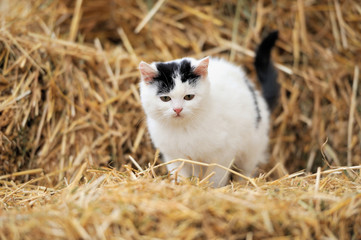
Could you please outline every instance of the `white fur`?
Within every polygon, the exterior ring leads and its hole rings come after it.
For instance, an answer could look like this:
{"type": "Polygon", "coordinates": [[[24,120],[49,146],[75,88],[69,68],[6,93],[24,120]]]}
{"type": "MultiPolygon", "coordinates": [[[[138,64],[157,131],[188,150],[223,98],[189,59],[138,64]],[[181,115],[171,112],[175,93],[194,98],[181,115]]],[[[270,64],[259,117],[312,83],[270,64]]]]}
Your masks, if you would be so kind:
{"type": "MultiPolygon", "coordinates": [[[[257,125],[257,114],[253,96],[247,85],[248,80],[244,72],[238,67],[221,59],[210,58],[208,70],[208,78],[200,80],[196,87],[181,82],[179,76],[175,76],[176,86],[169,94],[165,94],[173,99],[168,102],[162,102],[156,94],[156,87],[141,80],[141,99],[147,118],[149,133],[154,144],[164,156],[164,160],[168,161],[179,158],[184,158],[207,163],[217,163],[226,167],[231,167],[232,163],[243,170],[243,174],[251,175],[258,164],[266,161],[267,157],[266,153],[268,142],[269,118],[269,111],[265,101],[257,90],[256,95],[261,115],[261,120],[257,125]],[[187,101],[182,98],[188,94],[195,94],[194,100],[187,101]],[[181,117],[177,117],[173,109],[182,107],[181,117]]],[[[216,167],[210,170],[216,173],[210,180],[217,186],[223,186],[227,184],[229,173],[221,168],[216,167]]],[[[193,176],[206,175],[206,169],[185,164],[179,173],[187,177],[193,176]]],[[[171,171],[178,167],[180,163],[168,164],[168,170],[171,171]]],[[[199,61],[190,59],[195,67],[199,61]]]]}

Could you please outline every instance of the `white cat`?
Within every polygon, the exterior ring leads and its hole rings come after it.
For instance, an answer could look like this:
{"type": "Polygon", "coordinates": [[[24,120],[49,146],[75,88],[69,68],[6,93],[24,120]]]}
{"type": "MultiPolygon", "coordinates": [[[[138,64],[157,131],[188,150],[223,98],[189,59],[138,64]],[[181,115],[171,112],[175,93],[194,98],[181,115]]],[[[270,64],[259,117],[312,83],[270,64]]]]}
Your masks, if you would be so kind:
{"type": "MultiPolygon", "coordinates": [[[[263,96],[257,91],[240,68],[224,60],[208,57],[198,60],[191,58],[185,58],[163,63],[157,62],[150,64],[141,61],[139,67],[141,75],[140,90],[142,104],[146,114],[149,132],[155,147],[159,149],[166,162],[179,158],[189,159],[207,163],[217,163],[228,168],[233,164],[247,175],[251,175],[258,164],[267,161],[267,155],[270,108],[278,98],[279,86],[276,80],[277,74],[270,59],[270,52],[278,36],[278,32],[273,32],[263,40],[256,54],[255,67],[263,89],[263,96]]],[[[229,173],[218,167],[211,169],[215,174],[209,179],[217,187],[226,185],[229,179],[229,173]]],[[[207,170],[203,168],[186,163],[178,172],[185,177],[206,175],[207,170]]],[[[167,165],[169,171],[173,171],[182,164],[178,162],[167,165]]]]}

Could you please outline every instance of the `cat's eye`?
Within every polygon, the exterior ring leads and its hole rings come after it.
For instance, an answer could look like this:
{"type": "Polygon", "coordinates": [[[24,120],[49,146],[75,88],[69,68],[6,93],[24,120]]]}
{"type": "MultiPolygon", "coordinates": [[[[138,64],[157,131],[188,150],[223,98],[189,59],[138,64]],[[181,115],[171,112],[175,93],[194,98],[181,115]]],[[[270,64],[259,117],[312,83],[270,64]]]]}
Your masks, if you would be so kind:
{"type": "Polygon", "coordinates": [[[185,95],[184,98],[184,99],[188,101],[193,99],[195,95],[193,94],[187,94],[189,95],[185,95]]]}
{"type": "Polygon", "coordinates": [[[172,99],[168,96],[161,96],[160,98],[163,102],[167,102],[171,100],[172,99]]]}

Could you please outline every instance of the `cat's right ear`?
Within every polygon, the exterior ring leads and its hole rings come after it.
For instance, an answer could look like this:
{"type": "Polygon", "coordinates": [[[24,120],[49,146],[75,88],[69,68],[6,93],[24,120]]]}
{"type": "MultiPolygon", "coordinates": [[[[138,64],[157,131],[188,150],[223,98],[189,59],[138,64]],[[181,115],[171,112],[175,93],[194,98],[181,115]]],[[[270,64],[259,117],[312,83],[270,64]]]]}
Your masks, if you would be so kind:
{"type": "Polygon", "coordinates": [[[153,80],[155,76],[156,78],[157,73],[158,73],[156,69],[155,69],[150,65],[143,61],[141,61],[139,65],[139,70],[141,74],[141,78],[146,84],[150,84],[153,80]]]}

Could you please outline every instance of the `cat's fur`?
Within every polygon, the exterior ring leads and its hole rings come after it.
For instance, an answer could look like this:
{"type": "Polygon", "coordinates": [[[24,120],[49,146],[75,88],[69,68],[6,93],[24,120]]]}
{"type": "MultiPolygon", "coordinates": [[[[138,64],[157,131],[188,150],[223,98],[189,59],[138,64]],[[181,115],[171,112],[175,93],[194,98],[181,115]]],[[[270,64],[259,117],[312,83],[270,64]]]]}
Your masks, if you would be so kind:
{"type": "MultiPolygon", "coordinates": [[[[163,63],[156,62],[151,64],[141,62],[139,66],[141,75],[140,90],[142,104],[146,114],[149,132],[155,147],[159,148],[166,162],[179,158],[189,159],[207,163],[217,163],[228,168],[233,164],[247,175],[252,174],[258,164],[267,161],[267,154],[270,108],[274,105],[278,95],[279,87],[276,80],[277,74],[270,60],[270,52],[277,38],[277,32],[273,32],[263,40],[256,53],[255,64],[259,80],[263,88],[264,97],[258,92],[240,68],[224,60],[215,58],[206,58],[199,60],[191,58],[185,58],[163,63]]],[[[227,184],[230,173],[218,167],[207,169],[186,164],[180,169],[180,174],[187,177],[205,175],[212,171],[216,173],[209,179],[217,186],[223,186],[227,184]]],[[[168,170],[172,171],[179,167],[181,162],[168,164],[168,170]]]]}

